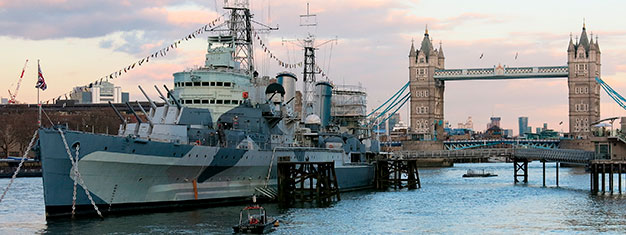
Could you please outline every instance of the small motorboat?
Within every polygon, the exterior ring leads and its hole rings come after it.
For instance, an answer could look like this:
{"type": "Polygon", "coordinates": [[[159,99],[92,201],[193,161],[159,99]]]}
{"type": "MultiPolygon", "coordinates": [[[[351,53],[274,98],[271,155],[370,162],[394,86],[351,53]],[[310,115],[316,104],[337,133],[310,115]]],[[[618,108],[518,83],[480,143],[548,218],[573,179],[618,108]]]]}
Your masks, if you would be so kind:
{"type": "Polygon", "coordinates": [[[481,171],[475,171],[471,169],[470,169],[468,170],[467,170],[466,174],[463,175],[463,177],[494,177],[499,175],[495,174],[489,172],[485,172],[484,169],[481,171]]]}
{"type": "Polygon", "coordinates": [[[263,234],[272,231],[272,228],[278,226],[278,220],[267,216],[266,212],[264,208],[258,205],[254,205],[243,208],[240,213],[239,223],[233,227],[234,233],[244,233],[263,234]]]}

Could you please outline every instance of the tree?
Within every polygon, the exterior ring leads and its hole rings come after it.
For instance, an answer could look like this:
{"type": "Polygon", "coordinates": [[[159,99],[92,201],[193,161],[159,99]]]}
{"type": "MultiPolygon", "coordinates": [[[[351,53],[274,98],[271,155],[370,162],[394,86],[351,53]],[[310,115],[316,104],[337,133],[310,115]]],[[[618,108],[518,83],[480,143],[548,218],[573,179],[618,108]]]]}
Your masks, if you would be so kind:
{"type": "Polygon", "coordinates": [[[9,156],[9,152],[16,142],[16,138],[12,135],[17,131],[16,119],[13,115],[0,115],[0,149],[3,151],[1,156],[5,158],[9,156]]]}
{"type": "Polygon", "coordinates": [[[27,151],[27,147],[31,140],[35,130],[37,130],[37,112],[25,112],[20,114],[15,114],[17,120],[15,121],[20,130],[12,134],[16,141],[16,144],[19,148],[20,157],[23,155],[24,151],[27,151]]]}

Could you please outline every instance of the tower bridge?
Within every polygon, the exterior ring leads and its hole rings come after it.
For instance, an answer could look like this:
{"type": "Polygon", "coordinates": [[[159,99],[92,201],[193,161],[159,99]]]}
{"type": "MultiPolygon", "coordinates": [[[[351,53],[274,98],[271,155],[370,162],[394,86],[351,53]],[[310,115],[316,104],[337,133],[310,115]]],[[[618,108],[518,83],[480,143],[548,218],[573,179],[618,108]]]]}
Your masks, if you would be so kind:
{"type": "MultiPolygon", "coordinates": [[[[433,46],[427,29],[420,46],[417,50],[412,41],[409,56],[410,121],[413,140],[419,140],[420,144],[413,144],[414,148],[443,149],[442,137],[444,125],[444,93],[446,81],[487,80],[510,79],[532,79],[567,78],[568,82],[569,112],[569,124],[570,136],[579,144],[573,148],[589,149],[593,146],[588,139],[591,135],[590,124],[600,119],[600,85],[595,82],[595,77],[600,77],[601,69],[601,55],[598,40],[587,36],[586,28],[583,24],[580,39],[573,40],[571,34],[567,51],[567,65],[559,66],[545,66],[541,65],[526,67],[508,67],[499,65],[492,68],[472,68],[446,69],[444,52],[441,42],[437,50],[433,46]]],[[[565,147],[561,142],[561,148],[565,147]]]]}

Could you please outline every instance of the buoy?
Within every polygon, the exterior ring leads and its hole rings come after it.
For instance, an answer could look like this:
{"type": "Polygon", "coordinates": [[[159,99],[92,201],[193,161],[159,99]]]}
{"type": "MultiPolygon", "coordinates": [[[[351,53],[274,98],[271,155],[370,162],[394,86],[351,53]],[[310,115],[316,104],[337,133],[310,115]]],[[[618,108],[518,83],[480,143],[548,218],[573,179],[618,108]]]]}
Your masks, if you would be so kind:
{"type": "Polygon", "coordinates": [[[279,222],[277,219],[274,223],[274,227],[279,227],[279,222]]]}

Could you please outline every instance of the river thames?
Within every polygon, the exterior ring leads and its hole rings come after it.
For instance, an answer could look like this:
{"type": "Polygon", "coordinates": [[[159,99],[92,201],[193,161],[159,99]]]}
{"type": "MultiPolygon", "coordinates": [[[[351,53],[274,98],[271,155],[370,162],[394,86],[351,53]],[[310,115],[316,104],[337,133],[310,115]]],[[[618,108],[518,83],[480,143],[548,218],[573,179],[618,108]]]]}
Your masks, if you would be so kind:
{"type": "MultiPolygon", "coordinates": [[[[342,200],[324,208],[299,208],[281,209],[275,204],[264,204],[269,213],[279,219],[282,223],[272,234],[386,234],[390,233],[413,234],[423,233],[450,234],[525,234],[548,233],[566,234],[579,233],[623,233],[626,229],[626,197],[618,194],[592,196],[589,192],[589,175],[581,168],[560,168],[560,187],[555,187],[555,169],[553,163],[547,163],[547,188],[542,187],[542,171],[540,162],[530,163],[528,184],[513,184],[513,167],[511,163],[457,164],[452,168],[430,168],[420,169],[422,188],[415,190],[381,191],[371,190],[345,193],[341,195],[342,200]],[[485,170],[498,174],[498,177],[484,178],[461,178],[468,169],[485,170]]],[[[104,219],[85,219],[49,222],[45,221],[41,178],[18,178],[4,201],[0,203],[0,234],[62,233],[89,234],[165,233],[212,234],[232,234],[232,226],[238,221],[240,206],[233,206],[183,211],[108,217],[104,219]]],[[[6,187],[9,179],[0,179],[0,187],[6,187]]]]}

